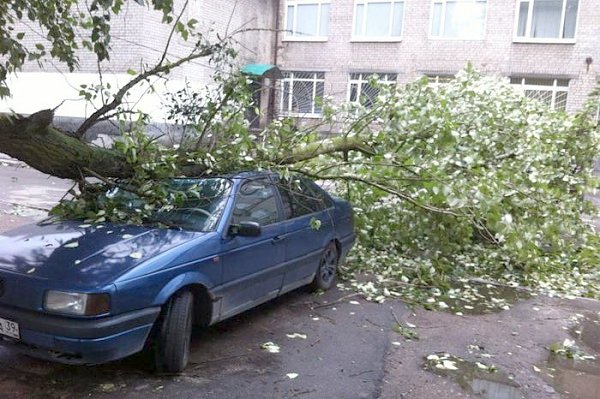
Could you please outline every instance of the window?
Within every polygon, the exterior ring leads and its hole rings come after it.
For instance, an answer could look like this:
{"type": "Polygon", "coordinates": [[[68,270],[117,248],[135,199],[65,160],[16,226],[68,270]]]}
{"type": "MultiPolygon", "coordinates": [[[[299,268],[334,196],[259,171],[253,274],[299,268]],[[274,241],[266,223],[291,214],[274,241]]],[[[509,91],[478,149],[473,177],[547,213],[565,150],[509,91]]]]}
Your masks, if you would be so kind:
{"type": "Polygon", "coordinates": [[[329,197],[313,182],[304,178],[297,177],[293,177],[289,180],[283,179],[277,179],[277,188],[281,196],[284,210],[284,218],[289,219],[321,211],[330,207],[333,205],[329,197]]]}
{"type": "Polygon", "coordinates": [[[513,85],[524,93],[527,97],[535,99],[545,103],[550,107],[557,110],[564,110],[566,109],[569,79],[535,78],[526,78],[514,77],[509,80],[513,85]]]}
{"type": "Polygon", "coordinates": [[[363,39],[378,39],[401,38],[404,6],[404,1],[366,0],[357,0],[355,4],[355,9],[354,30],[353,34],[354,38],[363,39]]]}
{"type": "Polygon", "coordinates": [[[517,30],[516,35],[517,39],[562,40],[574,39],[577,19],[578,5],[578,0],[518,0],[517,30]]]}
{"type": "MultiPolygon", "coordinates": [[[[221,178],[213,178],[195,179],[179,178],[171,180],[168,184],[169,195],[179,199],[175,207],[169,210],[159,210],[147,216],[143,222],[151,225],[158,224],[170,227],[180,227],[186,229],[206,232],[215,230],[221,218],[229,197],[232,183],[229,179],[221,178]]],[[[132,211],[143,206],[144,202],[138,195],[117,187],[107,191],[105,195],[121,207],[132,211]]]]}
{"type": "Polygon", "coordinates": [[[391,85],[396,84],[397,74],[391,73],[378,74],[372,73],[351,73],[349,80],[348,100],[352,102],[359,102],[363,105],[368,108],[372,107],[379,92],[379,88],[371,83],[375,80],[379,84],[387,84],[391,85]]]}
{"type": "Polygon", "coordinates": [[[326,39],[328,32],[329,12],[330,6],[329,1],[309,0],[288,0],[287,4],[286,27],[285,38],[290,39],[298,38],[307,40],[314,39],[326,39]]]}
{"type": "Polygon", "coordinates": [[[240,189],[237,195],[236,202],[233,212],[232,223],[234,225],[244,221],[250,221],[259,223],[264,226],[279,221],[277,201],[275,194],[275,189],[271,183],[263,179],[246,182],[240,189]]]}
{"type": "Polygon", "coordinates": [[[478,39],[483,38],[485,30],[485,24],[487,0],[433,0],[433,6],[432,19],[431,36],[436,37],[466,39],[478,39]]]}
{"type": "Polygon", "coordinates": [[[429,86],[434,87],[439,87],[452,81],[455,77],[454,75],[444,74],[428,74],[424,75],[427,76],[429,80],[429,86]]]}
{"type": "Polygon", "coordinates": [[[322,101],[324,94],[324,72],[283,72],[282,87],[281,109],[282,113],[307,116],[319,116],[322,111],[322,101]]]}

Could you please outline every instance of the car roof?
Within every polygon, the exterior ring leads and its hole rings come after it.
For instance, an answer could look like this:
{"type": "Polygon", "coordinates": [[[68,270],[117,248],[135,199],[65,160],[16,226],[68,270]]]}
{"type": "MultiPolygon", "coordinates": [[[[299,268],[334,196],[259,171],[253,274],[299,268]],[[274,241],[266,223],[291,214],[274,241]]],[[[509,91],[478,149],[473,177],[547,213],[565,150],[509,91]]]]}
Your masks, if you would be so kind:
{"type": "Polygon", "coordinates": [[[262,171],[243,171],[220,175],[211,175],[199,177],[186,177],[176,178],[176,180],[196,180],[216,178],[222,178],[240,180],[252,179],[270,176],[279,176],[279,173],[267,170],[262,171]]]}

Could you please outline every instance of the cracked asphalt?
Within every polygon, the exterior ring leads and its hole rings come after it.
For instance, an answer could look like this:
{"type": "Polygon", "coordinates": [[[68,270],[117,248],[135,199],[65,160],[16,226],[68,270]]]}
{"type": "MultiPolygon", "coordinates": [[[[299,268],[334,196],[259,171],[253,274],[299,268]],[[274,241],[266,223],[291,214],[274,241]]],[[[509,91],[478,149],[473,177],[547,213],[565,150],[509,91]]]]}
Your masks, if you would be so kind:
{"type": "MultiPolygon", "coordinates": [[[[152,373],[149,354],[142,353],[120,361],[98,366],[69,366],[28,358],[8,348],[0,348],[0,398],[167,398],[387,398],[596,398],[600,385],[599,360],[580,362],[553,359],[546,347],[569,338],[589,354],[600,355],[600,302],[583,299],[570,300],[537,296],[518,302],[508,310],[490,314],[462,316],[411,308],[401,301],[388,301],[383,304],[370,303],[337,288],[319,296],[300,289],[210,328],[194,332],[190,366],[180,375],[157,375],[152,373]],[[473,362],[478,361],[494,365],[511,377],[511,389],[490,377],[462,378],[460,370],[453,376],[442,376],[423,369],[424,357],[436,352],[447,352],[473,362]],[[394,331],[395,316],[403,323],[414,325],[420,339],[409,341],[394,331]],[[266,342],[273,342],[280,347],[280,353],[269,353],[260,347],[266,342]],[[307,339],[287,337],[292,333],[305,334],[307,339]]],[[[68,182],[49,178],[31,169],[0,165],[0,233],[20,224],[29,223],[41,217],[40,208],[50,207],[72,185],[68,182]]]]}

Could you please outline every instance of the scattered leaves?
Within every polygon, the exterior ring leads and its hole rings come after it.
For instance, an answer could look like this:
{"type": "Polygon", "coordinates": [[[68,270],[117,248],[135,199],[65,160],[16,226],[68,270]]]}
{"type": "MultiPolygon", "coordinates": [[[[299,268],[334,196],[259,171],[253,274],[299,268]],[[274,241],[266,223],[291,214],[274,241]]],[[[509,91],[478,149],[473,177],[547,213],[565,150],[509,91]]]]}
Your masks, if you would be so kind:
{"type": "Polygon", "coordinates": [[[265,342],[260,346],[261,348],[262,349],[270,353],[280,353],[280,347],[276,344],[272,342],[265,342]]]}

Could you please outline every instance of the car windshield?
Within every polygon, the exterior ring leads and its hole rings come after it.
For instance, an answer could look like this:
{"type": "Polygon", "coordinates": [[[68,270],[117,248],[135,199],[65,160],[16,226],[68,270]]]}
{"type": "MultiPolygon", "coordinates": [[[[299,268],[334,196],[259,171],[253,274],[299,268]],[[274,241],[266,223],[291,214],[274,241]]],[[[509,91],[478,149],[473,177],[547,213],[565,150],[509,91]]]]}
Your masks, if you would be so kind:
{"type": "MultiPolygon", "coordinates": [[[[206,232],[215,230],[223,213],[232,185],[231,180],[224,178],[204,178],[202,179],[175,179],[169,183],[169,189],[176,200],[177,205],[173,205],[173,208],[156,212],[146,221],[150,224],[158,223],[171,227],[179,227],[185,229],[206,232]]],[[[145,204],[137,195],[117,188],[107,193],[107,197],[122,199],[125,207],[131,209],[138,209],[145,204]]]]}

